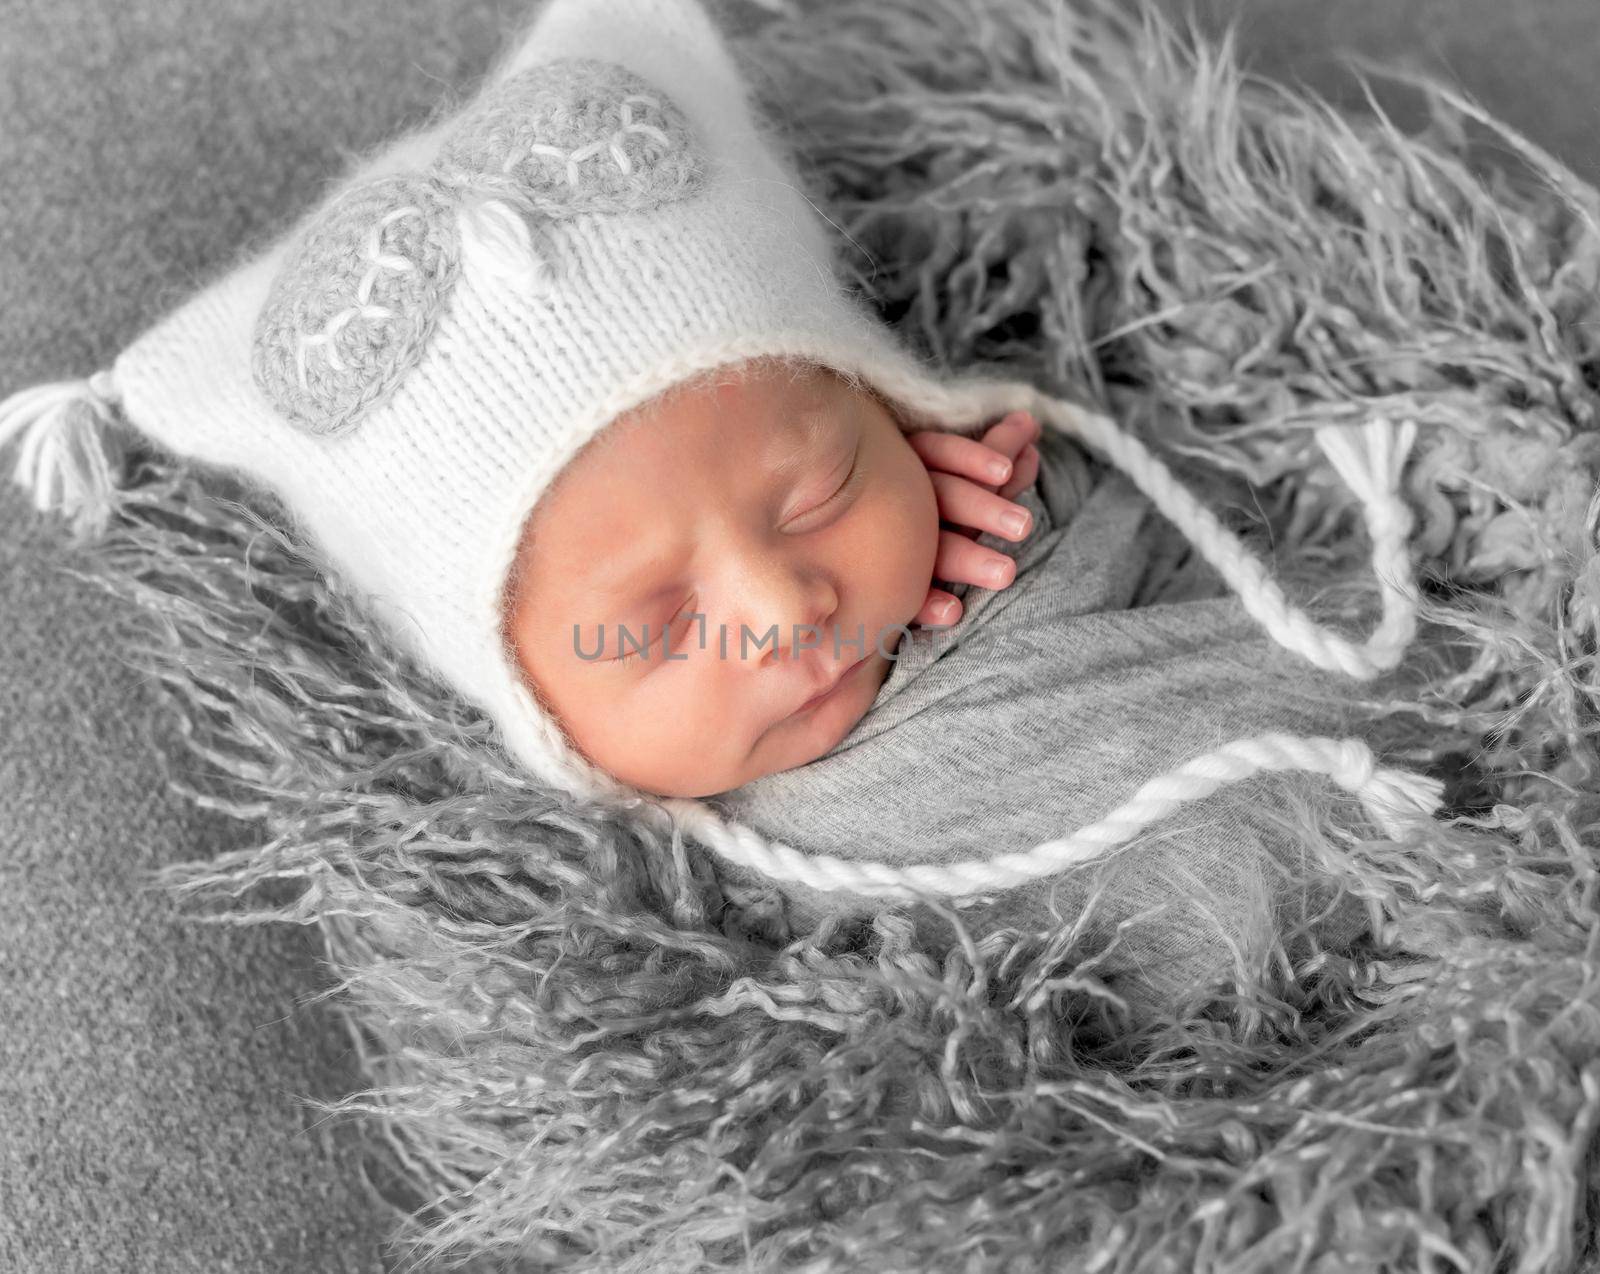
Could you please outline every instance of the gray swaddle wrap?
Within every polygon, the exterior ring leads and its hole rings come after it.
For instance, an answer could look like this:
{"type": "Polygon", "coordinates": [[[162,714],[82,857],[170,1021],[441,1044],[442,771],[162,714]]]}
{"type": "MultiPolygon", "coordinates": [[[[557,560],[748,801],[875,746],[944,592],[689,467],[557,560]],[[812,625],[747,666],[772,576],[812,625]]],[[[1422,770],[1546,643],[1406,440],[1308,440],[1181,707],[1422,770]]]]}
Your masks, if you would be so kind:
{"type": "MultiPolygon", "coordinates": [[[[912,630],[869,712],[829,754],[706,800],[724,815],[804,852],[894,864],[947,863],[1025,850],[1093,823],[1125,802],[1145,781],[1230,740],[1271,730],[1316,734],[1346,734],[1352,683],[1314,668],[1263,632],[1221,580],[1131,482],[1056,432],[1045,431],[1039,482],[1016,498],[1034,513],[1034,529],[1020,545],[984,533],[978,542],[1016,557],[1016,580],[1001,591],[959,585],[965,611],[954,627],[912,630]]],[[[1167,912],[1137,922],[1099,970],[1112,986],[1147,1007],[1225,974],[1240,943],[1254,950],[1290,916],[1319,914],[1327,900],[1300,896],[1283,828],[1273,828],[1269,811],[1284,807],[1284,785],[1333,787],[1322,779],[1264,773],[1185,806],[1130,843],[1097,860],[961,907],[974,938],[1005,926],[1052,931],[1080,917],[1095,886],[1105,884],[1086,922],[1088,932],[1110,934],[1119,922],[1162,903],[1167,912]]],[[[941,948],[953,941],[952,927],[929,908],[782,883],[790,921],[803,932],[831,912],[867,914],[895,905],[911,905],[923,939],[941,948]]],[[[1319,930],[1324,942],[1359,925],[1358,909],[1344,904],[1319,930]]],[[[749,870],[724,861],[724,877],[747,885],[764,883],[749,870]]],[[[1328,790],[1323,811],[1347,797],[1328,790]]]]}

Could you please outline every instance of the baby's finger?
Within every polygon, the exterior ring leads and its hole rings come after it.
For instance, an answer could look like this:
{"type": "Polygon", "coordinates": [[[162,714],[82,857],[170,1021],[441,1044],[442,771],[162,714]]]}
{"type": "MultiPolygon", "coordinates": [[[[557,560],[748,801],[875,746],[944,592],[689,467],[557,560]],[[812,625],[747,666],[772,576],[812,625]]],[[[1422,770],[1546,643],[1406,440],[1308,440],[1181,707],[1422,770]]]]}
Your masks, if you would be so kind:
{"type": "Polygon", "coordinates": [[[1038,421],[1027,412],[1017,411],[1008,414],[984,433],[982,439],[984,444],[1004,454],[1014,462],[1024,447],[1040,438],[1042,429],[1038,421]]]}
{"type": "Polygon", "coordinates": [[[963,527],[987,531],[1006,539],[1017,541],[1025,539],[1032,526],[1032,514],[1028,509],[966,479],[942,473],[929,473],[935,488],[937,506],[941,520],[963,527]]]}
{"type": "Polygon", "coordinates": [[[908,442],[921,458],[930,472],[942,472],[965,477],[975,482],[993,487],[1011,476],[1014,464],[1009,454],[998,454],[997,450],[976,439],[936,430],[925,430],[906,435],[908,442]]]}
{"type": "Polygon", "coordinates": [[[995,591],[1008,586],[1015,579],[1015,561],[1003,554],[953,532],[941,531],[934,569],[934,577],[952,584],[968,583],[995,591]]]}
{"type": "Polygon", "coordinates": [[[1040,455],[1038,447],[1035,443],[1028,443],[1015,460],[1012,478],[1000,488],[997,494],[1004,499],[1013,500],[1017,494],[1033,485],[1038,478],[1040,467],[1040,455]]]}
{"type": "Polygon", "coordinates": [[[931,587],[923,605],[911,623],[926,627],[941,627],[953,625],[960,618],[963,608],[960,599],[942,589],[931,587]]]}

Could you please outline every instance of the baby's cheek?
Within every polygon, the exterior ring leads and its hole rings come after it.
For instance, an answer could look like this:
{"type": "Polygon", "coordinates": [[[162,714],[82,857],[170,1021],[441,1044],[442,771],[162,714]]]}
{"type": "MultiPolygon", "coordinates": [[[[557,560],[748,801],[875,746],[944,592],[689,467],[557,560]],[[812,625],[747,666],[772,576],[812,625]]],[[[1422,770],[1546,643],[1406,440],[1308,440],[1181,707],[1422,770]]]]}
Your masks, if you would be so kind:
{"type": "Polygon", "coordinates": [[[892,591],[899,608],[914,611],[920,608],[932,579],[937,555],[940,521],[936,495],[931,479],[920,458],[906,443],[904,449],[907,460],[900,466],[886,510],[886,523],[874,533],[873,542],[893,547],[892,561],[886,565],[893,579],[892,591]]]}
{"type": "MultiPolygon", "coordinates": [[[[683,665],[656,668],[648,674],[648,686],[638,685],[627,703],[615,703],[610,711],[593,721],[589,734],[596,764],[630,785],[660,795],[699,796],[730,789],[743,781],[740,766],[744,758],[735,724],[739,718],[731,714],[712,667],[683,665]]],[[[702,663],[717,658],[714,645],[705,650],[690,650],[689,659],[702,663]]]]}

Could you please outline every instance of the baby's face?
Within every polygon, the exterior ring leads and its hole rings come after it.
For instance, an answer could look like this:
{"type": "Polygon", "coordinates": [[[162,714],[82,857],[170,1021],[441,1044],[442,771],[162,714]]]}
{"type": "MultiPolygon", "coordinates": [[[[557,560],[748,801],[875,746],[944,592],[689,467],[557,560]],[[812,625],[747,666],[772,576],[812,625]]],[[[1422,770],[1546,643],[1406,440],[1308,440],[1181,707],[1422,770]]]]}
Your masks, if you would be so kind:
{"type": "Polygon", "coordinates": [[[822,369],[764,359],[721,370],[707,384],[684,387],[614,421],[567,466],[528,518],[506,599],[506,631],[526,677],[589,761],[634,787],[660,795],[696,797],[727,791],[764,775],[806,764],[830,750],[868,710],[891,668],[899,640],[928,595],[938,544],[940,518],[929,473],[882,402],[822,369]],[[850,665],[857,664],[826,698],[804,706],[850,665]]]}

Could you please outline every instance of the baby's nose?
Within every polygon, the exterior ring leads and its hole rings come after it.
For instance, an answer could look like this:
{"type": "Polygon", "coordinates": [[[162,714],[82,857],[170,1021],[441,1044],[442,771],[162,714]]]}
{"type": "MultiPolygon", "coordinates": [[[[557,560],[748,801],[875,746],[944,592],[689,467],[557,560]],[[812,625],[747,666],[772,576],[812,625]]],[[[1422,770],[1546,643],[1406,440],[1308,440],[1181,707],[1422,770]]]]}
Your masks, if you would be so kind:
{"type": "Polygon", "coordinates": [[[803,657],[805,651],[826,646],[826,625],[837,604],[837,592],[823,579],[779,570],[750,583],[740,612],[747,630],[734,635],[740,640],[741,657],[753,658],[764,665],[793,662],[803,657]]]}
{"type": "Polygon", "coordinates": [[[827,650],[827,634],[825,626],[828,615],[827,609],[816,609],[806,617],[789,623],[780,631],[772,657],[774,661],[795,664],[804,661],[808,650],[827,650]]]}

